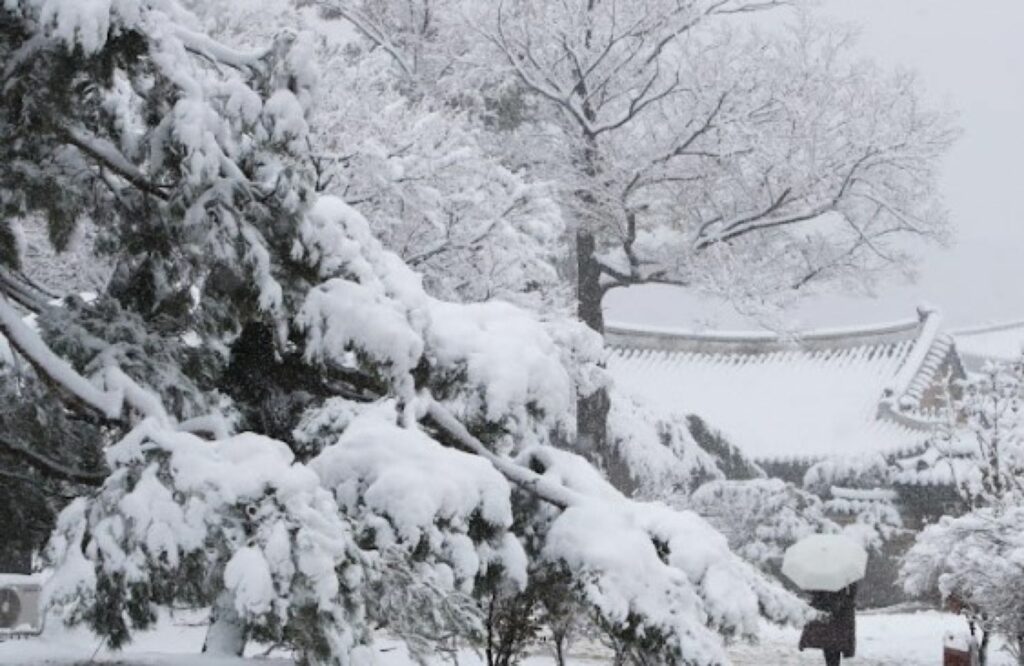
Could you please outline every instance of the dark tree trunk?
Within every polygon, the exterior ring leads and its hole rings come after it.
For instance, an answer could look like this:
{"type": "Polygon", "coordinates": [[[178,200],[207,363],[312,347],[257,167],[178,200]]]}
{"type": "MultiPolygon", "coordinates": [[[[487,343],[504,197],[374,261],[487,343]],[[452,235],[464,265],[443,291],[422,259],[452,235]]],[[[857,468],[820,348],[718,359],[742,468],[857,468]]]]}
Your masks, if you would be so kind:
{"type": "MultiPolygon", "coordinates": [[[[600,280],[601,272],[595,257],[596,245],[593,234],[580,228],[576,236],[577,272],[578,270],[577,291],[578,315],[581,321],[590,328],[603,336],[604,332],[604,320],[601,302],[602,298],[600,280]]],[[[609,409],[609,399],[606,391],[600,390],[589,396],[579,398],[577,409],[577,451],[592,460],[600,458],[607,446],[607,420],[609,409]]]]}
{"type": "Polygon", "coordinates": [[[566,640],[566,633],[559,631],[552,632],[552,639],[554,647],[556,666],[566,666],[565,654],[566,640]]]}
{"type": "MultiPolygon", "coordinates": [[[[577,435],[576,452],[603,468],[608,476],[610,482],[626,494],[631,494],[636,488],[627,467],[609,445],[607,426],[610,403],[608,392],[602,389],[588,396],[580,397],[577,402],[577,435]]],[[[576,231],[577,305],[580,320],[603,337],[605,330],[602,303],[604,292],[601,284],[602,270],[597,258],[597,243],[594,230],[584,215],[576,231]]],[[[597,138],[588,128],[583,127],[583,152],[580,165],[590,187],[599,187],[599,150],[597,138]]],[[[589,123],[596,122],[596,113],[591,104],[586,79],[581,76],[574,92],[580,97],[582,113],[589,123]]],[[[578,194],[583,210],[599,215],[596,196],[585,187],[578,194]]],[[[593,11],[597,0],[588,0],[587,12],[593,11]]],[[[590,45],[591,33],[588,28],[585,42],[590,45]]]]}
{"type": "MultiPolygon", "coordinates": [[[[608,418],[610,407],[610,399],[607,390],[601,389],[588,396],[580,397],[577,402],[577,439],[575,447],[577,453],[603,468],[610,482],[617,488],[628,495],[636,491],[636,485],[628,467],[614,448],[608,436],[608,418]]],[[[578,318],[590,328],[604,336],[604,320],[602,306],[603,291],[601,283],[602,272],[596,257],[596,243],[593,233],[581,228],[576,234],[578,318]]]]}

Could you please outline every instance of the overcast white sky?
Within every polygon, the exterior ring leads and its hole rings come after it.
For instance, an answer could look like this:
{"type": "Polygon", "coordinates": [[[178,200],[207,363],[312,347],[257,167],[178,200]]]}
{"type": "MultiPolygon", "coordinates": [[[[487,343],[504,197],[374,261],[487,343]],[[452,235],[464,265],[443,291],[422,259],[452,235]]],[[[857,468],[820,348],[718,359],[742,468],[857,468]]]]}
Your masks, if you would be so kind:
{"type": "MultiPolygon", "coordinates": [[[[948,325],[959,326],[1024,318],[1024,55],[1024,0],[822,0],[821,12],[861,26],[860,50],[886,67],[907,67],[918,71],[932,103],[958,110],[964,134],[947,159],[942,185],[957,237],[949,249],[924,247],[919,279],[915,285],[897,285],[881,290],[877,298],[823,297],[802,305],[793,313],[794,325],[810,327],[862,324],[911,317],[917,304],[924,302],[941,307],[948,325]]],[[[690,328],[711,317],[723,328],[750,328],[752,324],[718,307],[695,302],[692,297],[663,287],[613,291],[605,301],[608,320],[690,328]]]]}

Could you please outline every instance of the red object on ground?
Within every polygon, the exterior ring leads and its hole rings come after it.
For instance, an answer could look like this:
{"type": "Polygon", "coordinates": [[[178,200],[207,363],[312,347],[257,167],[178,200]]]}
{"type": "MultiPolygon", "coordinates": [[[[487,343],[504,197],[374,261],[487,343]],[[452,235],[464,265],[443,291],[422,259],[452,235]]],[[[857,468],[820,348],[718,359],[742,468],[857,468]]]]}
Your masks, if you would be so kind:
{"type": "Polygon", "coordinates": [[[978,652],[976,642],[968,636],[956,636],[952,634],[947,634],[944,641],[943,660],[943,666],[977,666],[978,662],[978,652]]]}
{"type": "Polygon", "coordinates": [[[971,657],[971,653],[947,647],[944,648],[943,661],[943,666],[972,666],[971,657]]]}

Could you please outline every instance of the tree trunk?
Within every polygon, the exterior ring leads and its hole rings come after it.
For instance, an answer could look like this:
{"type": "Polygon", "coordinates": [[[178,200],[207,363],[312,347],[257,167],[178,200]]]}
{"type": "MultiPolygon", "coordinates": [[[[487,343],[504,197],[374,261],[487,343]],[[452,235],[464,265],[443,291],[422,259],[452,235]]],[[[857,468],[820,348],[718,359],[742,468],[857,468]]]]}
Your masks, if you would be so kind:
{"type": "MultiPolygon", "coordinates": [[[[602,468],[613,485],[625,494],[630,495],[636,490],[636,485],[627,465],[613,448],[608,436],[608,417],[610,409],[610,398],[607,390],[601,389],[588,396],[580,397],[577,402],[577,439],[574,447],[576,452],[602,468]]],[[[602,271],[596,257],[596,241],[592,232],[581,228],[576,234],[578,316],[580,320],[603,337],[604,333],[604,320],[602,306],[603,292],[601,282],[602,271]]]]}
{"type": "Polygon", "coordinates": [[[219,595],[211,612],[211,622],[203,646],[203,653],[220,656],[242,656],[246,642],[244,625],[235,608],[233,597],[230,592],[225,590],[219,595]]]}
{"type": "Polygon", "coordinates": [[[556,666],[566,666],[565,654],[566,644],[566,633],[563,631],[552,631],[552,640],[554,647],[554,654],[556,662],[556,666]]]}
{"type": "MultiPolygon", "coordinates": [[[[601,272],[595,257],[596,243],[592,233],[581,228],[576,235],[577,273],[577,292],[578,314],[580,320],[597,333],[604,335],[604,321],[601,301],[602,297],[600,281],[601,272]]],[[[607,419],[609,408],[608,391],[600,390],[591,395],[579,399],[577,413],[577,451],[592,460],[600,456],[606,448],[607,440],[607,419]]]]}

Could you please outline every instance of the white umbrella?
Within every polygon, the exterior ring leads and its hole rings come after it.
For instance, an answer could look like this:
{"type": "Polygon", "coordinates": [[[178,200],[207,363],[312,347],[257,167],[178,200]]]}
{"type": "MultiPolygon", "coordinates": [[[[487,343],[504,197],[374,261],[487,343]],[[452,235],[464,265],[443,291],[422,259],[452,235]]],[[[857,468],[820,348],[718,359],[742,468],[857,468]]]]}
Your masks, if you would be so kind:
{"type": "Polygon", "coordinates": [[[786,550],[782,566],[782,573],[802,589],[810,591],[838,591],[865,577],[868,554],[861,545],[844,536],[831,534],[819,534],[804,538],[786,550]]]}

